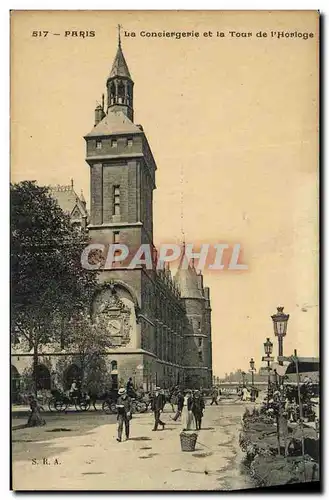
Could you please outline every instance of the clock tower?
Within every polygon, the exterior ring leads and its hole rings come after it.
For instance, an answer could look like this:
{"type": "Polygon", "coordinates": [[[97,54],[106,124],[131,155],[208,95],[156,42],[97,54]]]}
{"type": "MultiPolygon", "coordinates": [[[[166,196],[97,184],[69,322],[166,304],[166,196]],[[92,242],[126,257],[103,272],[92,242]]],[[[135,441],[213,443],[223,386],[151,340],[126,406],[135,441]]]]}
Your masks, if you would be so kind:
{"type": "MultiPolygon", "coordinates": [[[[126,244],[132,256],[142,244],[148,244],[153,251],[153,191],[156,187],[155,182],[156,164],[145,133],[142,126],[134,123],[134,115],[133,100],[134,84],[123,53],[119,34],[117,51],[106,82],[107,95],[95,109],[95,120],[93,129],[85,136],[86,144],[86,160],[90,169],[91,200],[90,221],[88,228],[91,242],[107,245],[118,243],[126,244]]],[[[154,325],[152,321],[152,303],[149,299],[155,296],[154,270],[147,270],[142,266],[137,266],[133,269],[128,268],[129,262],[118,262],[110,269],[100,270],[99,281],[104,288],[92,307],[95,314],[99,313],[102,308],[109,316],[108,324],[110,336],[116,346],[116,353],[124,352],[136,357],[136,363],[140,366],[146,365],[143,357],[148,357],[155,341],[154,325]],[[132,309],[128,327],[120,314],[116,316],[108,304],[112,301],[113,290],[126,307],[132,309]],[[125,324],[130,333],[121,334],[125,331],[125,324]]]]}

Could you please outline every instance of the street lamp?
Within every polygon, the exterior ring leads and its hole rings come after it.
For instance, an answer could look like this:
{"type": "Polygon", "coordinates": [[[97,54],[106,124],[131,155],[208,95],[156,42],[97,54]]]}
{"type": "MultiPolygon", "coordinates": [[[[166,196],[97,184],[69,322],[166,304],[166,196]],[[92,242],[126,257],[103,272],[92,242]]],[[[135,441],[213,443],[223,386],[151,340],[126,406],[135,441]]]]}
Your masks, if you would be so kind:
{"type": "Polygon", "coordinates": [[[269,407],[269,403],[270,383],[270,372],[271,368],[270,367],[270,362],[274,360],[271,356],[273,349],[273,344],[270,339],[271,338],[267,338],[265,344],[264,342],[264,347],[265,357],[262,358],[262,361],[266,361],[267,362],[268,380],[268,388],[267,401],[269,407]]]}
{"type": "Polygon", "coordinates": [[[245,376],[246,374],[243,370],[241,373],[242,377],[242,382],[244,388],[245,386],[245,376]]]}
{"type": "Polygon", "coordinates": [[[250,361],[250,370],[252,378],[252,387],[254,384],[254,374],[255,366],[255,362],[253,358],[251,358],[250,361]]]}
{"type": "MultiPolygon", "coordinates": [[[[271,316],[273,322],[274,332],[275,336],[278,337],[278,356],[281,357],[283,356],[283,337],[286,336],[287,330],[287,325],[289,318],[289,314],[283,313],[284,307],[277,307],[277,313],[271,316]]],[[[279,360],[279,364],[283,366],[283,361],[279,360]]]]}
{"type": "Polygon", "coordinates": [[[255,362],[253,358],[251,358],[249,363],[250,363],[251,381],[251,386],[252,384],[251,391],[251,401],[254,402],[255,400],[254,380],[254,378],[255,362]]]}

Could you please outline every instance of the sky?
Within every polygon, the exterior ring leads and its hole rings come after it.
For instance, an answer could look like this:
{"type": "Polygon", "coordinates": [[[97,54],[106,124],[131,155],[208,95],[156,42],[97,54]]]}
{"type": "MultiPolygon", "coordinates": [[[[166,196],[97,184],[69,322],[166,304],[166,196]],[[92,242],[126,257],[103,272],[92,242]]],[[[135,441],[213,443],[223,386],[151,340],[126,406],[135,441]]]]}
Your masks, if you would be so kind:
{"type": "Polygon", "coordinates": [[[220,376],[237,369],[247,370],[252,356],[260,368],[264,342],[269,336],[277,347],[274,337],[271,316],[281,304],[290,315],[283,351],[288,356],[295,349],[303,356],[318,356],[318,17],[314,11],[259,12],[199,11],[163,12],[77,11],[69,12],[23,11],[12,14],[11,93],[11,176],[13,183],[25,179],[36,179],[39,184],[69,184],[72,177],[77,193],[82,189],[89,202],[89,168],[85,161],[85,135],[93,128],[95,104],[100,101],[117,48],[117,23],[122,25],[122,46],[134,83],[135,123],[142,124],[157,164],[156,181],[157,188],[154,194],[154,243],[181,242],[183,229],[187,243],[239,243],[243,251],[243,263],[248,265],[248,271],[206,271],[204,281],[211,291],[214,374],[220,376]],[[160,32],[164,30],[200,33],[199,38],[142,37],[141,31],[160,32]],[[314,34],[313,38],[291,36],[279,38],[271,36],[271,32],[314,34]],[[64,34],[75,30],[85,33],[84,38],[64,34]],[[47,36],[32,37],[32,31],[49,31],[47,36]],[[233,32],[252,33],[248,38],[229,34],[233,32]],[[225,37],[216,37],[217,31],[225,33],[225,37]],[[95,30],[95,37],[86,35],[95,30]]]}

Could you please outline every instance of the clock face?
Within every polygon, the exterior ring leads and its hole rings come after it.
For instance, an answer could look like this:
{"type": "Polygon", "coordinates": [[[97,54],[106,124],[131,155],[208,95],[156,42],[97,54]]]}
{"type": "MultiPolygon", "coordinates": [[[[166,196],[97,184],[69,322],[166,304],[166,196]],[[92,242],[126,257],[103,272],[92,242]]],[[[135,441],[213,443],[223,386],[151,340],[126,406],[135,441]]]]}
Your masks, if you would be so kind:
{"type": "Polygon", "coordinates": [[[121,331],[121,321],[116,319],[111,319],[108,324],[110,333],[113,335],[118,335],[121,331]]]}

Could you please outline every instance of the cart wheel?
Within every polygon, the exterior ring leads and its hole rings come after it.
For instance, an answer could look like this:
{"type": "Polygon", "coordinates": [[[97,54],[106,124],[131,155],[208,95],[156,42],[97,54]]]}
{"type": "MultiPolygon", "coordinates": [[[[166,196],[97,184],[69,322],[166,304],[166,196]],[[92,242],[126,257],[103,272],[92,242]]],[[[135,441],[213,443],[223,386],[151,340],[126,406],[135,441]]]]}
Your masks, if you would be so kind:
{"type": "Polygon", "coordinates": [[[102,409],[106,414],[110,414],[112,413],[111,409],[111,405],[108,401],[104,401],[102,405],[102,409]]]}
{"type": "Polygon", "coordinates": [[[90,406],[90,403],[87,401],[80,401],[77,406],[76,404],[76,409],[77,407],[78,406],[81,411],[85,411],[89,410],[90,406]]]}
{"type": "Polygon", "coordinates": [[[56,407],[55,406],[56,402],[55,398],[51,398],[48,403],[48,405],[49,411],[53,412],[56,411],[56,407]]]}
{"type": "Polygon", "coordinates": [[[66,410],[67,406],[67,404],[63,401],[55,401],[54,407],[55,405],[55,410],[59,412],[64,412],[66,410]]]}

